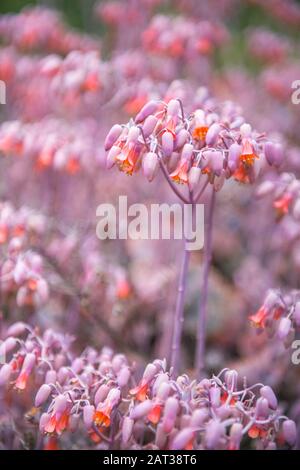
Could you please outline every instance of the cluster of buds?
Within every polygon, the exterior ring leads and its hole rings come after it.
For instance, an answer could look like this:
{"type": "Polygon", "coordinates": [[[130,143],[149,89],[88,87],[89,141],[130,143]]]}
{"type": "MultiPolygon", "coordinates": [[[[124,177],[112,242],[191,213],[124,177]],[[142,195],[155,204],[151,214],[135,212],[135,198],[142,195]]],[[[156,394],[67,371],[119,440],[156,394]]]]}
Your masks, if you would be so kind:
{"type": "Polygon", "coordinates": [[[77,173],[82,169],[89,169],[93,163],[98,162],[98,157],[95,153],[95,140],[96,142],[95,130],[91,124],[91,120],[76,122],[71,124],[63,120],[50,118],[46,118],[38,122],[30,123],[24,123],[20,121],[8,121],[2,124],[0,128],[0,152],[5,156],[23,156],[30,159],[34,164],[36,169],[41,170],[52,168],[72,175],[77,173]]]}
{"type": "Polygon", "coordinates": [[[73,50],[79,50],[86,51],[99,49],[99,42],[91,37],[67,29],[61,20],[60,15],[52,10],[42,7],[26,8],[21,13],[2,15],[0,22],[0,37],[5,43],[13,46],[23,51],[29,51],[42,50],[61,54],[65,54],[73,50]]]}
{"type": "MultiPolygon", "coordinates": [[[[300,69],[299,64],[294,62],[285,62],[283,68],[280,64],[276,64],[265,69],[262,74],[261,79],[262,85],[269,95],[277,101],[285,104],[290,102],[291,96],[291,84],[295,81],[295,77],[299,77],[300,69]]],[[[294,105],[293,110],[295,111],[298,107],[294,105]]]]}
{"type": "Polygon", "coordinates": [[[263,303],[256,313],[249,317],[253,325],[259,329],[259,331],[266,331],[266,332],[270,338],[275,337],[282,342],[285,347],[289,348],[294,340],[296,331],[299,331],[300,327],[300,292],[296,290],[292,291],[287,294],[283,294],[280,290],[273,289],[268,291],[263,303]]]}
{"type": "Polygon", "coordinates": [[[141,11],[150,10],[160,4],[163,0],[140,0],[138,5],[134,2],[129,1],[111,0],[104,3],[100,1],[100,2],[95,5],[95,11],[96,15],[100,20],[106,24],[111,27],[118,28],[124,24],[124,22],[129,23],[135,23],[135,27],[138,21],[144,17],[141,15],[141,11]]]}
{"type": "Polygon", "coordinates": [[[174,58],[185,58],[188,60],[198,54],[206,56],[212,54],[216,48],[221,46],[228,38],[228,34],[223,25],[207,21],[195,21],[192,19],[181,17],[177,17],[173,18],[169,16],[161,15],[156,15],[152,20],[148,28],[143,33],[142,39],[145,49],[154,54],[163,55],[174,58]]]}
{"type": "Polygon", "coordinates": [[[2,203],[0,207],[0,239],[5,258],[2,264],[0,281],[2,294],[8,299],[12,294],[16,299],[17,306],[38,306],[47,301],[49,293],[48,284],[43,275],[43,261],[40,255],[29,249],[30,244],[35,242],[45,231],[45,219],[40,214],[23,207],[19,210],[15,210],[9,203],[2,203]]]}
{"type": "Polygon", "coordinates": [[[265,63],[276,63],[281,62],[290,54],[291,50],[291,46],[289,40],[273,32],[263,28],[255,28],[250,30],[247,34],[247,44],[249,51],[253,56],[256,59],[265,63]]]}
{"type": "Polygon", "coordinates": [[[42,75],[48,77],[50,81],[49,86],[52,92],[60,97],[62,101],[71,102],[88,92],[101,92],[108,78],[108,70],[106,65],[101,62],[97,51],[84,52],[76,51],[72,51],[63,59],[56,55],[50,55],[41,60],[39,66],[42,75]]]}
{"type": "MultiPolygon", "coordinates": [[[[245,123],[243,118],[236,114],[235,108],[227,104],[222,111],[213,110],[204,108],[197,109],[188,116],[185,116],[181,100],[172,99],[167,103],[153,100],[147,103],[136,116],[134,121],[130,121],[127,125],[114,125],[109,132],[105,141],[105,150],[108,151],[107,158],[107,167],[109,168],[116,164],[120,170],[130,175],[141,167],[148,180],[152,181],[157,173],[159,165],[163,165],[170,179],[177,183],[188,184],[191,190],[195,189],[203,175],[217,190],[221,188],[225,180],[233,176],[237,181],[245,183],[252,183],[258,174],[265,160],[264,137],[253,130],[249,124],[245,123]]],[[[280,162],[278,158],[272,163],[278,166],[280,162]]]]}
{"type": "MultiPolygon", "coordinates": [[[[281,173],[276,179],[264,181],[257,189],[256,193],[258,197],[262,197],[271,195],[273,199],[273,207],[276,212],[277,219],[279,220],[288,214],[292,216],[296,221],[300,221],[300,182],[293,174],[287,173],[281,173]]],[[[279,154],[281,160],[282,150],[280,144],[271,144],[265,148],[265,152],[269,159],[277,159],[279,154]]]]}
{"type": "Polygon", "coordinates": [[[224,370],[217,376],[197,382],[191,380],[185,375],[174,377],[167,371],[165,361],[156,360],[147,365],[139,382],[135,383],[135,372],[123,354],[115,354],[106,347],[100,353],[88,347],[80,356],[73,356],[70,350],[71,338],[61,335],[49,329],[41,336],[27,325],[19,322],[8,328],[0,351],[5,360],[0,370],[0,387],[7,387],[13,396],[15,389],[26,394],[36,389],[34,407],[29,413],[43,435],[57,441],[64,431],[74,433],[85,428],[87,441],[96,443],[98,448],[107,449],[114,443],[114,448],[139,449],[239,449],[246,437],[253,439],[259,449],[275,449],[283,445],[291,447],[296,443],[296,424],[281,414],[275,394],[271,388],[260,384],[239,386],[239,377],[235,370],[224,370]]]}

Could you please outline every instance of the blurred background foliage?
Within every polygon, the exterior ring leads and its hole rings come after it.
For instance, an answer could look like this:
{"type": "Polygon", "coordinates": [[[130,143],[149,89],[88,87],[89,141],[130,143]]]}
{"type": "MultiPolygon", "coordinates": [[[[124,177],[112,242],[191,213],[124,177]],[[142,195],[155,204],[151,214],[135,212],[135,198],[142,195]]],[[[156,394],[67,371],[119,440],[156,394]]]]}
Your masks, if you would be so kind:
{"type": "MultiPolygon", "coordinates": [[[[231,33],[232,40],[229,46],[217,57],[216,66],[222,67],[222,65],[241,65],[256,74],[261,65],[254,61],[245,53],[246,48],[244,31],[249,27],[263,26],[274,31],[283,33],[295,38],[300,38],[300,32],[296,29],[291,29],[282,22],[278,22],[270,16],[265,14],[258,5],[252,4],[246,1],[238,2],[238,6],[228,19],[227,24],[231,33]]],[[[18,12],[28,6],[41,6],[52,7],[59,10],[67,23],[78,29],[87,31],[91,34],[103,36],[106,31],[106,27],[99,22],[95,17],[94,8],[95,3],[99,3],[99,0],[1,0],[0,3],[0,14],[18,12]]],[[[158,11],[176,12],[172,0],[166,0],[164,4],[158,8],[158,11]]],[[[203,1],[207,2],[207,0],[199,0],[199,2],[203,1]]],[[[101,0],[103,3],[108,0],[101,0]]],[[[300,4],[300,0],[296,1],[300,4]]]]}

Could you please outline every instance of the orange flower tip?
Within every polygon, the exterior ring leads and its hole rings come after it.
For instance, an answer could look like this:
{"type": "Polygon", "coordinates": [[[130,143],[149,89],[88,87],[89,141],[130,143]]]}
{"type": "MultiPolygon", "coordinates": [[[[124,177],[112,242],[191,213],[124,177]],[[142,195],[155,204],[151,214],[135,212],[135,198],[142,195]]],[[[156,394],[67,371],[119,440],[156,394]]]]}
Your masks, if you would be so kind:
{"type": "Polygon", "coordinates": [[[253,324],[255,327],[260,328],[264,328],[265,324],[266,316],[267,318],[267,313],[263,307],[261,307],[258,311],[258,312],[253,315],[250,316],[249,319],[253,324]]]}
{"type": "Polygon", "coordinates": [[[162,406],[160,405],[155,405],[149,413],[147,417],[149,421],[153,424],[157,424],[159,422],[161,415],[162,406]]]}
{"type": "Polygon", "coordinates": [[[208,126],[198,126],[200,127],[196,127],[193,131],[193,135],[192,135],[195,140],[205,140],[206,135],[208,131],[208,126]]]}
{"type": "Polygon", "coordinates": [[[131,389],[129,393],[134,396],[135,396],[138,401],[144,401],[147,397],[148,385],[147,383],[143,385],[142,384],[138,386],[133,389],[131,389]]]}
{"type": "Polygon", "coordinates": [[[94,422],[96,426],[102,427],[109,427],[110,425],[110,418],[109,414],[111,414],[104,411],[96,411],[94,417],[94,422]]]}

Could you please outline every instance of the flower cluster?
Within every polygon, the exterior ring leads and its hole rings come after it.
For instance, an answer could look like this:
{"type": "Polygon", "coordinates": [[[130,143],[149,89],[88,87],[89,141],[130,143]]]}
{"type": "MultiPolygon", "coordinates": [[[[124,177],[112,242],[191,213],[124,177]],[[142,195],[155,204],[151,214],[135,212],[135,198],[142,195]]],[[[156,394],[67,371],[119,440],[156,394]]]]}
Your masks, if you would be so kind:
{"type": "MultiPolygon", "coordinates": [[[[140,380],[136,384],[134,368],[123,354],[114,354],[108,347],[99,352],[91,348],[86,349],[80,356],[74,356],[70,349],[72,338],[47,329],[42,336],[23,322],[12,324],[7,330],[0,350],[5,361],[0,370],[0,387],[6,387],[13,398],[16,389],[24,394],[35,392],[34,406],[30,414],[43,436],[51,437],[51,446],[57,446],[59,438],[64,432],[75,433],[81,428],[85,428],[87,439],[97,444],[99,448],[108,448],[113,444],[119,448],[142,449],[239,449],[247,436],[255,441],[258,448],[273,449],[283,445],[294,446],[296,437],[295,423],[282,415],[275,394],[271,388],[260,384],[239,387],[239,378],[236,371],[227,369],[209,379],[204,379],[200,382],[192,381],[185,375],[174,377],[167,371],[164,361],[157,360],[147,365],[140,380]]],[[[45,439],[46,447],[49,441],[45,439]]]]}
{"type": "Polygon", "coordinates": [[[299,331],[300,323],[300,295],[299,291],[295,290],[284,295],[280,290],[271,289],[267,294],[263,303],[256,313],[249,317],[251,322],[260,330],[265,330],[269,337],[275,337],[284,344],[285,348],[289,348],[295,338],[295,332],[299,331]]]}
{"type": "MultiPolygon", "coordinates": [[[[292,173],[282,173],[275,179],[266,179],[257,189],[257,196],[260,197],[271,195],[273,199],[273,207],[276,213],[277,219],[281,219],[288,214],[292,215],[295,220],[299,222],[300,216],[300,182],[292,173]]],[[[277,143],[278,144],[270,144],[265,148],[266,154],[271,162],[272,161],[282,158],[282,149],[281,145],[277,143]]]]}
{"type": "Polygon", "coordinates": [[[198,54],[206,56],[212,54],[216,48],[223,44],[228,38],[228,33],[222,24],[214,23],[207,21],[195,21],[191,19],[182,17],[177,17],[173,18],[169,16],[159,15],[153,18],[148,28],[143,33],[143,44],[146,50],[154,54],[169,56],[175,58],[189,58],[198,54]]]}
{"type": "Polygon", "coordinates": [[[52,10],[42,7],[28,8],[24,10],[19,14],[12,14],[2,15],[0,21],[0,36],[3,41],[12,45],[21,50],[30,52],[37,50],[42,50],[50,52],[56,52],[60,54],[65,54],[73,50],[79,50],[86,51],[99,49],[99,41],[88,36],[82,35],[66,28],[61,19],[59,14],[52,10]]]}
{"type": "Polygon", "coordinates": [[[39,254],[30,249],[30,245],[35,243],[38,238],[45,233],[45,218],[40,214],[27,208],[23,207],[19,210],[15,210],[9,203],[5,202],[0,204],[0,230],[1,244],[4,256],[1,268],[1,275],[0,279],[2,296],[8,299],[11,294],[16,298],[16,302],[18,306],[22,307],[26,306],[35,307],[47,301],[49,294],[48,284],[44,277],[43,260],[39,254]]]}
{"type": "Polygon", "coordinates": [[[28,123],[24,123],[21,121],[6,121],[0,128],[0,152],[5,156],[16,156],[25,157],[34,163],[34,167],[39,170],[50,168],[73,175],[77,173],[82,169],[88,169],[92,167],[97,166],[101,157],[100,152],[95,151],[95,144],[97,136],[97,129],[91,128],[91,121],[87,120],[70,124],[63,120],[57,119],[46,118],[40,122],[28,123]]]}
{"type": "MultiPolygon", "coordinates": [[[[189,115],[185,115],[180,100],[172,99],[168,103],[151,101],[146,104],[135,117],[135,122],[131,121],[126,125],[114,125],[108,134],[105,143],[105,148],[108,152],[107,157],[107,164],[109,168],[116,164],[120,170],[130,175],[142,166],[145,175],[151,182],[156,174],[160,164],[165,165],[170,179],[177,183],[188,184],[194,190],[198,185],[200,177],[204,175],[209,182],[214,184],[216,190],[221,188],[225,180],[232,176],[238,181],[245,183],[250,183],[254,181],[264,161],[264,136],[252,130],[251,126],[244,122],[243,118],[236,114],[236,109],[229,105],[219,112],[203,108],[197,109],[189,115]]],[[[272,161],[268,158],[269,162],[277,166],[281,164],[284,155],[277,155],[272,161]]]]}
{"type": "Polygon", "coordinates": [[[256,28],[251,30],[247,33],[248,37],[247,44],[250,52],[254,57],[264,63],[274,63],[281,62],[290,54],[291,50],[291,46],[289,40],[286,38],[278,35],[266,29],[262,28],[256,28]]]}

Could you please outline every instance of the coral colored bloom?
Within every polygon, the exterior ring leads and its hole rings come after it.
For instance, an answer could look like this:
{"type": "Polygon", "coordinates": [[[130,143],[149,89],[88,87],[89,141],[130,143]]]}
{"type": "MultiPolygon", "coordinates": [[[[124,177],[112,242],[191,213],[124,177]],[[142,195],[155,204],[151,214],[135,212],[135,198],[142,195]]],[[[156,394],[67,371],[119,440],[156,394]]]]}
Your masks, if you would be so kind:
{"type": "Polygon", "coordinates": [[[268,313],[264,307],[262,306],[255,314],[250,316],[249,318],[252,323],[257,327],[259,328],[263,328],[265,326],[265,322],[268,315],[268,313]]]}
{"type": "Polygon", "coordinates": [[[187,184],[188,180],[189,162],[185,160],[185,161],[180,162],[178,166],[173,173],[170,174],[171,179],[177,183],[182,184],[187,184]]]}
{"type": "Polygon", "coordinates": [[[285,215],[289,212],[290,205],[293,199],[291,195],[289,194],[284,194],[283,196],[279,198],[274,201],[273,206],[276,210],[277,213],[279,217],[281,217],[285,215]]]}
{"type": "Polygon", "coordinates": [[[252,166],[256,157],[257,159],[258,157],[255,153],[252,145],[248,139],[244,139],[242,148],[242,152],[240,158],[241,162],[248,166],[252,166]]]}
{"type": "Polygon", "coordinates": [[[162,410],[162,405],[160,404],[155,404],[147,416],[148,420],[153,424],[157,424],[159,421],[161,416],[162,410]]]}
{"type": "Polygon", "coordinates": [[[135,396],[136,399],[140,401],[144,401],[147,397],[148,390],[149,386],[148,383],[142,380],[138,386],[133,389],[130,390],[130,394],[135,396]]]}
{"type": "Polygon", "coordinates": [[[96,426],[102,427],[109,427],[111,422],[111,416],[112,406],[108,403],[96,411],[95,412],[93,420],[96,426]]]}
{"type": "Polygon", "coordinates": [[[242,183],[249,183],[250,181],[250,179],[247,171],[244,165],[242,164],[234,171],[233,175],[236,180],[242,183]]]}
{"type": "Polygon", "coordinates": [[[261,428],[256,425],[254,425],[249,429],[248,434],[248,436],[253,439],[259,438],[257,437],[263,438],[266,436],[267,432],[266,430],[261,428]]]}
{"type": "Polygon", "coordinates": [[[58,395],[55,400],[52,412],[48,421],[44,427],[44,432],[51,434],[56,432],[59,436],[67,427],[69,422],[69,408],[67,400],[64,395],[58,395]]]}
{"type": "Polygon", "coordinates": [[[47,433],[51,434],[55,432],[59,435],[67,428],[69,420],[69,413],[68,411],[64,411],[61,415],[61,413],[54,413],[50,418],[50,419],[44,429],[47,433]]]}
{"type": "Polygon", "coordinates": [[[209,128],[208,126],[197,126],[199,127],[195,127],[193,131],[192,137],[196,140],[204,141],[209,128]]]}
{"type": "Polygon", "coordinates": [[[139,149],[137,145],[132,143],[123,146],[120,153],[116,156],[116,162],[120,170],[130,175],[135,171],[139,157],[139,149]]]}

